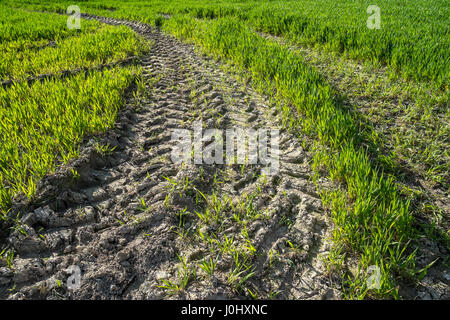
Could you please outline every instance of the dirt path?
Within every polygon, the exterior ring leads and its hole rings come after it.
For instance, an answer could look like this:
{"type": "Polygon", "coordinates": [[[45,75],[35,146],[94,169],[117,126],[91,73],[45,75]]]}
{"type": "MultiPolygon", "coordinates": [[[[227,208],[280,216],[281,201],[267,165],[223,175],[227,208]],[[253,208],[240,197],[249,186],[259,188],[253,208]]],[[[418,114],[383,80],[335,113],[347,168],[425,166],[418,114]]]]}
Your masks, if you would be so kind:
{"type": "Polygon", "coordinates": [[[181,285],[180,274],[186,276],[187,287],[172,293],[171,298],[248,298],[250,292],[261,298],[330,299],[341,297],[327,273],[322,259],[330,249],[327,239],[331,230],[319,197],[310,181],[311,171],[307,164],[309,159],[298,138],[280,129],[280,172],[265,179],[261,176],[261,165],[176,165],[170,159],[173,143],[170,138],[173,129],[191,129],[193,121],[202,120],[205,128],[225,129],[234,126],[257,128],[277,128],[276,113],[268,100],[223,71],[218,63],[196,53],[194,48],[145,25],[97,17],[86,17],[110,24],[125,24],[155,43],[149,54],[142,58],[146,90],[143,96],[135,97],[130,93],[125,107],[120,113],[116,128],[106,137],[98,138],[101,144],[116,146],[113,152],[101,154],[95,147],[94,138],[83,148],[81,157],[43,180],[36,201],[23,212],[22,231],[14,231],[7,240],[15,255],[13,271],[0,265],[0,298],[25,299],[157,299],[168,297],[169,291],[160,287],[165,279],[181,285]],[[202,223],[194,212],[217,206],[216,196],[223,200],[224,208],[221,222],[202,223]],[[74,269],[68,270],[72,265],[81,270],[80,287],[72,290],[67,287],[68,280],[73,279],[74,269]],[[211,258],[216,262],[215,275],[209,276],[198,264],[211,258]],[[235,222],[230,206],[252,213],[251,217],[243,216],[241,223],[235,222]],[[75,179],[71,170],[76,170],[80,176],[75,179]],[[186,264],[180,263],[179,255],[185,258],[186,264]],[[208,199],[198,200],[200,192],[208,199]],[[252,273],[246,281],[238,280],[252,273]],[[236,268],[240,263],[246,267],[236,268]]]}

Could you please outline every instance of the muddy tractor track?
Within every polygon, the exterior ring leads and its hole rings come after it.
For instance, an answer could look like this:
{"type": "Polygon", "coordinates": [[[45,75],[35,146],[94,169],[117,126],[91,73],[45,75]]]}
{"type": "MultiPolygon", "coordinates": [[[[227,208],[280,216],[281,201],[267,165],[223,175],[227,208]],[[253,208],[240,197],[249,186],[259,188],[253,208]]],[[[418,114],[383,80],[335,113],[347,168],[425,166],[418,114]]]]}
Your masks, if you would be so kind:
{"type": "MultiPolygon", "coordinates": [[[[84,15],[85,19],[95,19],[108,24],[128,26],[152,42],[151,52],[141,58],[146,93],[139,97],[129,93],[116,125],[107,136],[92,139],[85,144],[80,157],[42,180],[36,199],[22,211],[22,230],[14,230],[5,240],[15,253],[14,269],[0,265],[0,297],[12,299],[151,299],[176,298],[188,299],[246,298],[249,290],[262,298],[313,299],[331,299],[342,297],[326,268],[324,259],[330,249],[329,238],[331,225],[311,182],[311,170],[308,166],[309,156],[302,148],[299,138],[282,129],[270,101],[225,72],[218,62],[197,53],[193,47],[144,24],[84,15]],[[184,165],[174,164],[170,157],[173,145],[171,138],[172,129],[191,129],[193,121],[202,120],[205,128],[225,129],[231,126],[280,129],[280,168],[278,173],[268,177],[265,183],[261,182],[261,165],[184,165]],[[259,190],[258,196],[253,199],[252,208],[267,215],[263,218],[255,218],[245,223],[245,230],[256,251],[246,262],[254,273],[242,286],[233,286],[229,276],[233,268],[233,258],[226,255],[218,256],[214,276],[207,276],[197,264],[215,257],[206,243],[193,236],[180,235],[180,231],[198,235],[195,213],[188,216],[180,229],[180,212],[195,210],[195,196],[177,187],[187,181],[207,198],[217,194],[238,203],[259,190]],[[163,280],[177,283],[182,265],[179,256],[184,257],[188,270],[196,270],[195,276],[190,275],[186,287],[169,295],[163,280]],[[73,274],[73,265],[81,270],[80,287],[69,289],[67,284],[73,274]],[[95,139],[116,149],[104,154],[95,149],[95,139]],[[75,169],[80,174],[77,179],[72,176],[75,169]]],[[[227,217],[221,225],[207,224],[200,231],[214,239],[234,239],[235,248],[245,246],[242,226],[227,217]]]]}

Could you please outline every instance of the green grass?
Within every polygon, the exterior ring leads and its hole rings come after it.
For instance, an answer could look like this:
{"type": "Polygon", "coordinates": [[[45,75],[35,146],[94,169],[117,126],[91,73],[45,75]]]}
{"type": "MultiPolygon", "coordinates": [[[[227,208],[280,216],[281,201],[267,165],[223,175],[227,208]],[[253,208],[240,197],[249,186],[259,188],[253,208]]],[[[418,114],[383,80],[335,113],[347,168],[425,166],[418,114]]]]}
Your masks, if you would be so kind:
{"type": "Polygon", "coordinates": [[[94,33],[71,37],[60,41],[56,41],[56,47],[47,47],[37,51],[33,50],[11,50],[3,56],[0,66],[0,78],[5,79],[21,79],[27,76],[43,74],[55,74],[62,71],[69,71],[78,68],[92,68],[103,64],[107,64],[119,61],[130,56],[135,56],[141,54],[148,46],[142,38],[136,36],[129,28],[123,27],[103,27],[94,33]]]}
{"type": "MultiPolygon", "coordinates": [[[[411,158],[414,170],[419,170],[414,166],[424,161],[428,176],[445,185],[445,179],[448,175],[448,166],[442,159],[449,159],[445,146],[448,139],[448,88],[450,40],[449,33],[449,8],[444,1],[412,0],[406,5],[400,0],[380,0],[382,25],[380,30],[371,30],[366,27],[368,1],[359,0],[351,1],[312,0],[259,2],[253,1],[218,1],[212,4],[208,1],[86,1],[80,4],[82,12],[141,21],[162,27],[165,31],[195,44],[211,55],[231,63],[241,71],[249,74],[255,87],[278,100],[278,112],[285,127],[294,132],[308,135],[316,141],[313,145],[315,156],[312,165],[318,177],[324,175],[336,183],[336,189],[323,189],[317,184],[324,204],[329,210],[335,226],[333,236],[335,246],[329,257],[330,264],[338,269],[346,262],[350,264],[356,261],[353,270],[343,270],[343,288],[347,298],[384,297],[398,298],[398,278],[415,278],[418,273],[414,259],[415,253],[409,245],[415,236],[414,219],[409,200],[403,196],[395,177],[395,162],[400,158],[411,158]],[[386,88],[397,81],[403,82],[409,96],[418,106],[407,111],[403,122],[414,121],[414,126],[425,127],[425,132],[430,138],[417,140],[408,133],[408,126],[380,134],[375,125],[380,123],[371,122],[353,106],[348,106],[345,99],[321,73],[294,50],[258,35],[254,30],[280,36],[294,44],[335,53],[362,65],[364,69],[382,70],[386,88]],[[381,273],[381,288],[369,291],[366,282],[368,268],[373,265],[379,266],[381,273]],[[386,152],[387,140],[395,141],[393,148],[386,152]],[[161,18],[163,13],[172,15],[169,20],[161,18]]],[[[235,220],[243,229],[242,235],[245,240],[245,220],[254,218],[251,203],[247,198],[241,210],[216,194],[204,195],[184,181],[172,185],[173,190],[190,191],[197,201],[206,204],[194,215],[204,224],[220,225],[232,211],[235,220]]],[[[246,262],[235,261],[235,274],[230,273],[230,282],[237,291],[241,287],[242,271],[250,277],[252,272],[246,258],[252,255],[251,241],[249,247],[243,249],[246,262]]],[[[66,1],[53,2],[31,0],[12,4],[33,9],[63,12],[70,3],[66,1]]],[[[205,242],[229,244],[229,240],[199,233],[198,238],[205,242]]],[[[181,281],[174,289],[184,288],[181,281]]],[[[387,89],[382,89],[380,94],[386,94],[387,89]]],[[[165,201],[170,207],[170,197],[165,201]]],[[[368,96],[373,88],[368,87],[368,96]]]]}
{"type": "Polygon", "coordinates": [[[13,80],[12,85],[0,88],[0,208],[2,221],[10,219],[7,213],[14,196],[20,193],[30,198],[34,196],[39,179],[56,168],[56,166],[78,155],[78,148],[85,136],[101,133],[113,127],[119,109],[122,105],[124,93],[141,73],[140,69],[132,66],[124,68],[117,67],[101,70],[93,70],[100,65],[122,61],[127,57],[140,55],[149,50],[149,43],[125,27],[101,27],[99,23],[84,21],[82,30],[68,30],[66,24],[67,18],[56,14],[29,12],[18,9],[11,9],[1,6],[0,29],[1,46],[4,51],[0,65],[0,78],[13,80]],[[38,76],[48,74],[55,75],[45,80],[31,82],[21,81],[29,76],[38,76]],[[73,71],[73,76],[62,78],[58,73],[64,71],[73,71]],[[80,68],[86,71],[77,73],[80,68]]]}
{"type": "MultiPolygon", "coordinates": [[[[148,1],[110,1],[106,2],[102,1],[88,1],[80,4],[81,11],[109,16],[143,21],[154,25],[164,23],[159,13],[178,15],[186,15],[201,19],[215,19],[223,17],[235,17],[258,30],[288,37],[300,43],[325,44],[331,50],[337,51],[354,58],[388,65],[393,72],[417,81],[431,81],[439,88],[448,90],[450,39],[449,35],[450,9],[444,0],[435,1],[417,0],[411,1],[405,6],[402,0],[379,0],[376,4],[381,9],[381,29],[375,30],[367,28],[366,23],[369,14],[365,11],[372,2],[364,0],[343,1],[323,0],[269,1],[238,1],[226,0],[211,2],[206,0],[194,1],[162,1],[158,0],[148,1]]],[[[63,12],[70,5],[69,1],[50,2],[46,1],[28,0],[20,4],[36,9],[63,12]]]]}
{"type": "Polygon", "coordinates": [[[187,5],[185,10],[197,18],[215,18],[234,16],[261,31],[284,36],[300,43],[326,44],[329,49],[345,54],[352,58],[367,60],[376,63],[387,64],[394,71],[402,74],[416,81],[431,80],[440,88],[448,88],[450,58],[448,54],[450,47],[449,35],[450,9],[443,0],[431,2],[423,0],[410,1],[406,7],[403,1],[382,0],[375,3],[381,9],[381,29],[375,30],[367,28],[366,23],[368,16],[366,9],[372,2],[363,0],[353,1],[342,1],[322,0],[316,1],[303,0],[299,1],[278,1],[264,2],[242,1],[240,6],[225,0],[221,5],[209,4],[187,5]],[[241,6],[245,10],[238,10],[241,6]]]}
{"type": "Polygon", "coordinates": [[[180,262],[180,265],[177,270],[177,277],[176,281],[166,280],[167,279],[160,280],[164,283],[158,287],[165,289],[168,296],[173,295],[178,293],[184,290],[188,286],[189,282],[196,278],[196,274],[195,269],[188,265],[186,258],[181,255],[177,255],[180,262]]]}
{"type": "Polygon", "coordinates": [[[0,42],[2,46],[12,44],[15,46],[19,44],[35,43],[38,41],[45,42],[59,40],[79,34],[92,32],[100,26],[100,23],[93,21],[83,21],[83,28],[79,30],[75,28],[71,30],[67,28],[67,17],[51,13],[42,14],[42,13],[14,9],[8,6],[4,5],[0,2],[1,9],[0,14],[0,42]]]}
{"type": "Polygon", "coordinates": [[[412,171],[424,180],[428,180],[436,187],[445,190],[449,190],[450,172],[450,165],[449,142],[450,128],[447,124],[449,112],[448,105],[449,96],[427,84],[396,79],[392,79],[385,73],[374,67],[368,66],[361,68],[358,62],[352,61],[336,53],[313,49],[279,37],[266,36],[268,39],[287,46],[299,56],[304,58],[307,63],[317,69],[326,80],[343,95],[351,107],[361,114],[366,126],[371,126],[372,133],[380,146],[380,152],[392,160],[391,167],[397,167],[395,170],[398,177],[404,176],[407,181],[408,176],[405,172],[412,171]]]}

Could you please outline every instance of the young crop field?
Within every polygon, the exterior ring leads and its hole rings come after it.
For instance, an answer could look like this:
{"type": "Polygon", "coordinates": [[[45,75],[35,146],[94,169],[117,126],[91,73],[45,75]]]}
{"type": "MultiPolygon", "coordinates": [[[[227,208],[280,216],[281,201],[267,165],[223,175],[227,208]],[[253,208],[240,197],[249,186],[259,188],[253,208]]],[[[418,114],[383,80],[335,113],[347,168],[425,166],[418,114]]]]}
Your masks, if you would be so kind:
{"type": "Polygon", "coordinates": [[[450,298],[449,238],[450,188],[450,104],[449,100],[450,50],[450,7],[448,1],[402,0],[286,0],[282,1],[226,0],[130,0],[84,1],[0,0],[0,299],[384,299],[446,300],[450,298]]]}

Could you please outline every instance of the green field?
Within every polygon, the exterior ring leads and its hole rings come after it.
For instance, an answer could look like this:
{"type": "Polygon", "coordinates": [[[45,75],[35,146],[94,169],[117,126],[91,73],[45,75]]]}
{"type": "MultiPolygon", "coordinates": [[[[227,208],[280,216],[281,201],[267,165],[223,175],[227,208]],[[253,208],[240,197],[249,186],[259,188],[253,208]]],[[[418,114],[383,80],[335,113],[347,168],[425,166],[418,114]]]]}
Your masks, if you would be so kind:
{"type": "Polygon", "coordinates": [[[31,13],[26,11],[5,8],[0,19],[2,28],[2,58],[0,70],[2,81],[14,81],[10,87],[0,89],[1,101],[1,144],[0,153],[1,162],[0,179],[1,189],[0,206],[6,209],[11,202],[11,197],[17,192],[22,192],[29,196],[33,195],[36,181],[54,168],[56,164],[75,156],[78,151],[78,145],[85,135],[103,131],[113,127],[117,111],[121,104],[123,91],[130,85],[138,70],[133,68],[114,68],[105,72],[94,71],[96,67],[121,61],[130,56],[138,55],[148,49],[148,45],[124,27],[102,27],[99,23],[89,22],[83,30],[68,30],[65,17],[49,13],[31,13]],[[37,81],[30,85],[22,80],[43,75],[54,75],[54,77],[41,82],[37,81]],[[84,67],[88,73],[62,79],[63,73],[78,71],[84,67]],[[51,40],[55,42],[54,46],[50,45],[51,40]]]}
{"type": "MultiPolygon", "coordinates": [[[[310,164],[317,190],[333,224],[332,240],[334,244],[327,261],[329,270],[339,275],[345,298],[401,298],[399,283],[421,279],[431,265],[424,266],[416,263],[417,243],[426,237],[449,249],[450,135],[449,81],[450,69],[450,7],[447,1],[377,1],[381,14],[381,29],[369,29],[366,24],[369,15],[365,10],[372,2],[359,0],[333,1],[329,0],[269,1],[158,1],[89,1],[78,2],[82,13],[147,23],[183,41],[193,44],[205,54],[225,63],[242,75],[240,79],[275,101],[284,129],[300,137],[305,134],[310,140],[306,148],[314,155],[310,164]],[[365,271],[371,264],[381,268],[381,287],[373,291],[367,288],[365,271]],[[323,178],[332,181],[332,187],[320,185],[323,178]]],[[[150,44],[126,26],[107,26],[93,20],[83,20],[81,30],[68,30],[66,26],[68,1],[1,1],[0,24],[0,79],[6,83],[0,91],[0,206],[5,224],[9,223],[8,211],[17,195],[23,194],[32,199],[40,178],[77,156],[83,138],[113,129],[126,90],[141,76],[141,67],[120,65],[129,57],[142,56],[152,48],[150,44]],[[29,81],[44,74],[50,79],[29,81]]],[[[448,261],[441,259],[442,266],[448,266],[448,261]]]]}

